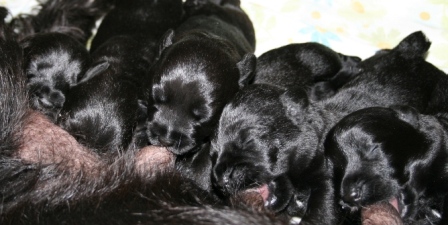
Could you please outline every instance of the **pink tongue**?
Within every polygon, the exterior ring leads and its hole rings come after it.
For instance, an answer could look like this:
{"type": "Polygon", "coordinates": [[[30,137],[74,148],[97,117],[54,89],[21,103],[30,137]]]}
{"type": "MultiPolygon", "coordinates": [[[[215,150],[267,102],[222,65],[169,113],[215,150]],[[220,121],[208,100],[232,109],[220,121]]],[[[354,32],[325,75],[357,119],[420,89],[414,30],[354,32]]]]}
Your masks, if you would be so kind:
{"type": "Polygon", "coordinates": [[[389,200],[389,203],[396,209],[398,213],[401,213],[399,207],[397,198],[393,198],[389,200]]]}
{"type": "Polygon", "coordinates": [[[257,190],[262,197],[264,202],[266,202],[269,196],[269,191],[268,186],[269,185],[265,184],[263,185],[258,188],[257,189],[257,190]]]}

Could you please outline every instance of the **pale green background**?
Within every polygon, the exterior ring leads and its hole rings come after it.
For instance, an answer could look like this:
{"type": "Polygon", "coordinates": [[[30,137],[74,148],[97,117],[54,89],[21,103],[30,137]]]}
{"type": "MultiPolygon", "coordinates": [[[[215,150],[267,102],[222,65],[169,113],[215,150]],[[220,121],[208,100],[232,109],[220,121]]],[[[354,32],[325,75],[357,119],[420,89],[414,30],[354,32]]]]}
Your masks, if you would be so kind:
{"type": "MultiPolygon", "coordinates": [[[[428,56],[428,60],[448,73],[448,0],[316,0],[242,0],[242,6],[251,18],[256,29],[257,43],[256,55],[259,55],[265,51],[291,43],[297,43],[313,41],[324,44],[341,53],[358,56],[365,58],[382,48],[390,48],[396,45],[402,38],[415,31],[420,30],[424,32],[433,43],[428,56]]],[[[7,5],[13,13],[28,12],[35,3],[35,0],[0,0],[0,5],[7,5]]]]}

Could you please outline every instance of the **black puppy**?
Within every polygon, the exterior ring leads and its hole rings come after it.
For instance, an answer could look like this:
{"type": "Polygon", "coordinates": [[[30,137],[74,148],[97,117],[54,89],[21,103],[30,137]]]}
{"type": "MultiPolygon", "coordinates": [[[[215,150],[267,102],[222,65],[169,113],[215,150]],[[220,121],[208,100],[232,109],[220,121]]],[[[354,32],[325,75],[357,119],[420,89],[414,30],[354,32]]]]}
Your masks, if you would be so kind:
{"type": "Polygon", "coordinates": [[[68,93],[66,101],[62,109],[57,123],[74,136],[76,137],[79,142],[99,152],[115,152],[125,149],[129,144],[132,138],[132,132],[137,119],[138,103],[138,94],[142,89],[141,82],[145,79],[146,71],[150,66],[150,62],[141,57],[143,54],[140,44],[130,37],[124,36],[119,36],[109,40],[92,55],[93,61],[91,68],[85,74],[83,79],[68,93]]]}
{"type": "Polygon", "coordinates": [[[355,75],[352,71],[361,60],[360,57],[348,56],[338,53],[327,47],[318,43],[311,43],[291,44],[267,51],[257,58],[256,74],[253,83],[266,83],[280,86],[290,90],[295,89],[306,89],[311,99],[318,100],[326,98],[332,95],[349,80],[355,75]]]}
{"type": "MultiPolygon", "coordinates": [[[[303,223],[334,224],[337,219],[332,186],[331,169],[326,165],[322,143],[327,132],[339,119],[352,112],[366,107],[405,104],[415,107],[422,111],[427,110],[431,107],[445,106],[441,103],[431,106],[427,103],[435,95],[444,96],[443,90],[434,91],[438,81],[448,79],[442,72],[424,60],[423,56],[428,49],[429,43],[420,31],[407,36],[395,49],[385,51],[359,63],[352,78],[333,96],[321,101],[309,101],[305,91],[272,91],[273,87],[265,86],[252,87],[241,91],[226,107],[220,119],[219,130],[216,139],[212,141],[212,150],[217,159],[213,169],[213,184],[224,193],[230,194],[249,188],[268,185],[269,196],[266,200],[269,207],[278,212],[287,211],[295,215],[303,215],[303,223]]],[[[443,102],[443,98],[435,98],[439,101],[443,102]]]]}
{"type": "Polygon", "coordinates": [[[107,4],[100,1],[93,2],[84,0],[80,1],[74,0],[49,0],[51,1],[41,2],[39,6],[40,9],[36,15],[29,15],[23,14],[19,15],[11,21],[10,25],[16,32],[21,41],[21,43],[24,53],[24,71],[28,79],[28,86],[30,93],[31,106],[47,115],[51,120],[56,120],[56,117],[65,101],[66,94],[68,93],[69,89],[78,83],[85,72],[90,62],[90,56],[85,46],[95,24],[97,18],[103,15],[107,4]]]}
{"type": "MultiPolygon", "coordinates": [[[[263,84],[253,84],[241,90],[236,96],[225,108],[221,117],[216,139],[212,139],[212,156],[217,159],[213,169],[213,185],[225,195],[232,195],[240,191],[254,188],[268,193],[265,199],[265,205],[277,213],[286,213],[292,216],[303,218],[301,224],[336,224],[336,216],[334,211],[333,190],[331,183],[331,172],[325,165],[323,154],[319,147],[319,138],[325,128],[321,121],[309,121],[309,124],[299,127],[289,119],[281,100],[286,91],[278,86],[263,84]]],[[[300,97],[304,102],[309,100],[304,90],[300,97]]]]}
{"type": "MultiPolygon", "coordinates": [[[[138,114],[141,104],[139,100],[144,99],[143,90],[150,81],[148,70],[155,59],[159,40],[161,36],[156,36],[172,27],[172,22],[165,23],[165,17],[170,21],[175,17],[181,18],[181,0],[162,1],[141,1],[141,5],[135,0],[132,5],[126,5],[124,1],[118,2],[117,6],[125,9],[112,11],[108,14],[108,18],[125,18],[143,10],[149,16],[141,18],[138,24],[153,29],[155,33],[151,34],[145,29],[140,34],[135,30],[121,29],[135,18],[130,17],[130,21],[124,20],[115,26],[116,32],[111,32],[114,36],[110,37],[92,53],[93,63],[80,82],[67,97],[67,103],[62,109],[59,124],[73,135],[83,144],[100,152],[116,152],[127,148],[131,142],[133,132],[136,127],[140,115],[138,114]],[[161,16],[152,18],[153,14],[161,16]],[[120,31],[124,31],[120,35],[116,35],[120,31]]],[[[110,24],[106,23],[104,26],[111,28],[110,24]]],[[[135,144],[141,144],[136,139],[135,144]]]]}
{"type": "Polygon", "coordinates": [[[445,223],[447,214],[442,210],[443,200],[447,195],[448,185],[448,139],[447,118],[442,115],[438,116],[423,115],[408,107],[398,109],[382,108],[369,108],[360,110],[346,116],[331,129],[325,141],[325,155],[330,159],[334,169],[335,191],[341,205],[353,211],[358,210],[362,207],[383,201],[390,202],[394,205],[406,223],[411,223],[417,221],[421,224],[436,224],[443,216],[445,223]]]}
{"type": "Polygon", "coordinates": [[[31,106],[47,115],[50,119],[55,120],[65,101],[65,97],[69,90],[79,82],[86,71],[91,59],[86,47],[68,35],[60,33],[45,33],[43,34],[36,34],[23,39],[21,43],[25,57],[23,69],[27,78],[27,84],[30,94],[30,98],[31,106]]]}
{"type": "Polygon", "coordinates": [[[242,86],[246,85],[251,78],[255,65],[255,58],[252,53],[254,43],[249,42],[242,31],[254,29],[246,14],[242,11],[238,4],[233,4],[223,1],[218,4],[211,1],[201,1],[189,0],[184,3],[188,18],[173,32],[168,33],[162,44],[162,54],[153,69],[154,75],[154,83],[150,94],[154,104],[148,108],[148,135],[150,144],[165,146],[176,155],[181,155],[198,151],[203,145],[208,143],[215,130],[219,117],[224,106],[242,86]]]}

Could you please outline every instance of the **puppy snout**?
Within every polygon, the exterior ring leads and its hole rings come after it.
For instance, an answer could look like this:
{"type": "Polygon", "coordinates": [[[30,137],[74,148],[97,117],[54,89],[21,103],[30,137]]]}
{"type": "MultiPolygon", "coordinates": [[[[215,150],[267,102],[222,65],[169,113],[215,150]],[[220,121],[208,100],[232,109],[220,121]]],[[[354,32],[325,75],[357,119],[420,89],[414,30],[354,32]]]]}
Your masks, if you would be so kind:
{"type": "Polygon", "coordinates": [[[167,147],[172,147],[174,145],[175,141],[168,138],[167,138],[160,136],[159,135],[158,140],[160,144],[161,145],[167,147]]]}
{"type": "Polygon", "coordinates": [[[230,182],[232,173],[234,169],[232,168],[230,168],[226,170],[221,177],[218,178],[217,182],[218,186],[227,191],[231,190],[230,189],[230,182]]]}
{"type": "Polygon", "coordinates": [[[61,108],[63,105],[65,101],[65,97],[61,92],[57,90],[52,90],[49,86],[45,86],[36,91],[32,94],[37,97],[39,102],[43,107],[50,108],[61,108]]]}
{"type": "Polygon", "coordinates": [[[353,187],[351,188],[350,188],[346,191],[344,193],[342,197],[342,199],[346,204],[351,205],[357,205],[360,203],[362,196],[362,191],[360,187],[353,187]]]}

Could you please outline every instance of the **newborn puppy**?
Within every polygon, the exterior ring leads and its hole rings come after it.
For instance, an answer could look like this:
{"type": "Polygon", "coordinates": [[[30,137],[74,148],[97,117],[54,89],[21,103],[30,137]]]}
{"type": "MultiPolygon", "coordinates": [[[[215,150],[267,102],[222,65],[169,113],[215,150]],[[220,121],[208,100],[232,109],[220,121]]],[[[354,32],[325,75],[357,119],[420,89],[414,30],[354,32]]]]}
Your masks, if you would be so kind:
{"type": "Polygon", "coordinates": [[[330,101],[340,106],[344,106],[347,110],[352,112],[367,106],[387,106],[399,104],[404,105],[408,105],[415,108],[421,112],[434,114],[434,113],[447,111],[448,95],[448,89],[442,87],[448,84],[448,78],[444,72],[425,60],[426,55],[431,43],[422,32],[418,31],[410,34],[406,37],[393,49],[380,51],[373,56],[361,62],[352,70],[354,78],[341,88],[338,93],[330,101]],[[350,100],[350,103],[343,103],[350,100]]]}
{"type": "Polygon", "coordinates": [[[79,84],[75,86],[69,94],[58,118],[58,124],[76,138],[78,142],[100,153],[111,153],[116,154],[120,151],[127,148],[131,141],[133,130],[136,124],[138,107],[138,96],[139,92],[142,88],[141,83],[147,74],[146,69],[150,67],[150,62],[141,57],[144,54],[140,44],[135,40],[127,36],[119,36],[109,40],[104,44],[92,55],[93,63],[82,79],[79,84]]]}
{"type": "Polygon", "coordinates": [[[394,206],[405,222],[410,224],[416,221],[427,224],[437,224],[442,218],[447,216],[442,207],[444,199],[447,195],[448,185],[448,172],[446,168],[448,164],[448,141],[447,118],[442,115],[434,116],[420,114],[411,108],[403,107],[397,109],[383,108],[366,108],[350,114],[338,122],[329,132],[325,142],[325,154],[331,162],[334,168],[335,192],[342,207],[354,211],[379,202],[389,202],[394,206]]]}
{"type": "MultiPolygon", "coordinates": [[[[99,152],[117,153],[127,148],[132,140],[134,130],[139,130],[136,126],[141,119],[140,110],[143,104],[140,100],[144,99],[143,91],[150,79],[148,71],[155,58],[157,43],[161,37],[156,35],[162,33],[161,28],[165,27],[164,31],[169,29],[172,23],[166,23],[165,18],[170,21],[174,15],[170,11],[178,12],[177,18],[181,17],[180,0],[173,0],[169,1],[156,1],[139,4],[126,5],[122,2],[116,5],[128,9],[121,11],[112,11],[107,18],[119,18],[128,16],[129,11],[134,12],[144,11],[148,17],[144,17],[137,23],[142,27],[146,26],[150,28],[157,27],[153,35],[145,28],[140,34],[135,30],[127,30],[120,27],[128,27],[127,23],[116,24],[114,34],[121,34],[109,38],[92,53],[93,63],[80,82],[67,97],[67,103],[62,110],[59,124],[77,138],[79,142],[99,152]]],[[[131,143],[138,145],[146,145],[147,141],[135,140],[131,143]]]]}
{"type": "Polygon", "coordinates": [[[224,106],[240,88],[247,84],[252,77],[255,64],[255,58],[252,45],[245,37],[243,30],[252,29],[252,24],[237,22],[248,17],[239,6],[224,2],[217,4],[212,1],[203,1],[187,0],[185,4],[187,15],[191,15],[173,32],[168,32],[161,46],[162,52],[160,58],[153,67],[154,81],[150,94],[153,104],[148,107],[148,135],[150,144],[165,146],[176,155],[181,155],[196,152],[201,149],[203,145],[208,143],[215,130],[220,115],[224,106]]]}
{"type": "MultiPolygon", "coordinates": [[[[91,52],[95,52],[99,47],[111,38],[122,35],[125,35],[133,39],[140,44],[142,51],[139,50],[142,58],[152,64],[156,59],[158,52],[159,42],[165,32],[169,29],[176,27],[181,21],[183,13],[182,4],[182,0],[170,0],[158,1],[136,0],[131,2],[122,0],[119,0],[114,3],[114,7],[105,17],[102,21],[94,38],[90,50],[91,52]]],[[[139,106],[137,116],[137,125],[135,128],[132,143],[140,147],[146,146],[148,142],[146,127],[148,98],[147,92],[138,90],[138,102],[139,106]]],[[[148,89],[152,84],[152,77],[148,76],[143,80],[139,80],[143,84],[142,88],[148,89]]],[[[149,66],[145,68],[139,68],[149,70],[149,66]]]]}
{"type": "MultiPolygon", "coordinates": [[[[213,183],[216,189],[225,195],[232,195],[248,189],[257,189],[261,192],[266,192],[264,201],[266,206],[277,213],[285,213],[295,217],[302,217],[301,224],[336,224],[337,220],[334,209],[333,190],[331,183],[331,171],[326,168],[323,152],[319,149],[318,140],[321,128],[316,130],[311,122],[305,127],[298,127],[289,119],[280,98],[285,94],[285,90],[277,86],[265,84],[253,84],[241,90],[225,108],[220,120],[217,136],[212,142],[212,154],[216,159],[216,163],[213,168],[213,183]]],[[[303,90],[301,98],[306,102],[308,98],[303,90]]]]}
{"type": "Polygon", "coordinates": [[[264,53],[257,58],[256,74],[253,83],[266,83],[280,86],[290,90],[293,89],[306,89],[311,99],[317,100],[325,98],[334,94],[334,92],[350,80],[354,74],[351,70],[357,66],[361,59],[353,56],[346,56],[335,52],[331,49],[323,45],[316,43],[303,43],[299,44],[292,44],[268,51],[264,53]]]}
{"type": "Polygon", "coordinates": [[[86,71],[91,59],[86,47],[68,35],[60,33],[42,33],[27,37],[20,42],[25,56],[23,69],[27,78],[27,86],[30,93],[30,101],[33,108],[40,111],[55,121],[65,101],[66,95],[72,87],[79,82],[86,71]]]}
{"type": "Polygon", "coordinates": [[[104,13],[107,4],[102,1],[74,0],[51,0],[39,3],[39,12],[35,15],[27,15],[21,14],[14,18],[9,25],[13,28],[20,40],[25,55],[23,68],[27,77],[31,106],[45,114],[55,122],[57,116],[65,101],[66,95],[71,88],[78,83],[85,72],[90,62],[90,57],[85,46],[97,19],[104,13]]]}

